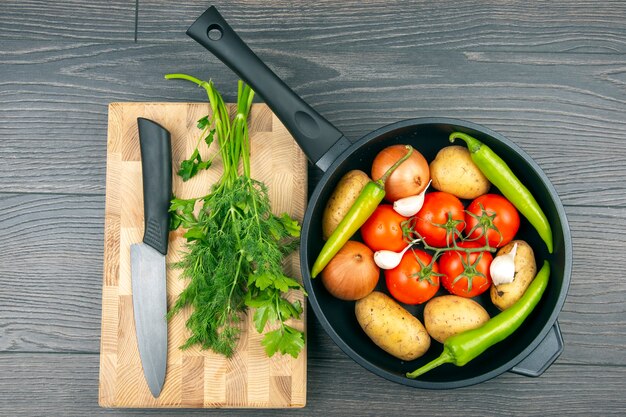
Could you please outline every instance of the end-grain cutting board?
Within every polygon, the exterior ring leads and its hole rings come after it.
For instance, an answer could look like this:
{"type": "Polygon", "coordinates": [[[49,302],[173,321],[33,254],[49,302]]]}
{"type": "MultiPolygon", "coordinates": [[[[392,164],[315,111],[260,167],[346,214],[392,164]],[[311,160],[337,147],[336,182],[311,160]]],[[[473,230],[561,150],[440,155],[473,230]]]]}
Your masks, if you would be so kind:
{"type": "MultiPolygon", "coordinates": [[[[183,311],[168,323],[168,357],[165,383],[159,398],[152,397],[144,378],[136,340],[133,313],[129,248],[131,243],[139,242],[143,235],[143,211],[141,165],[136,118],[141,116],[151,119],[164,126],[171,134],[174,171],[190,155],[197,143],[200,131],[196,127],[197,120],[209,113],[209,104],[171,103],[113,103],[109,107],[106,185],[105,234],[99,393],[99,404],[105,407],[264,407],[268,408],[303,407],[306,401],[306,348],[296,359],[278,354],[271,358],[267,357],[260,343],[262,336],[256,332],[250,316],[243,321],[244,330],[235,355],[230,359],[199,348],[179,349],[189,335],[185,323],[190,311],[183,311]]],[[[300,149],[281,123],[264,104],[255,104],[252,108],[250,121],[251,149],[251,172],[253,177],[267,184],[275,213],[287,212],[302,221],[306,202],[306,160],[300,149]]],[[[182,199],[206,195],[221,173],[221,162],[216,158],[212,167],[184,184],[176,174],[173,185],[174,194],[182,199]]],[[[167,278],[168,303],[170,307],[187,283],[178,278],[181,272],[170,265],[181,258],[185,240],[180,231],[170,233],[167,278]]],[[[298,256],[294,253],[286,263],[287,273],[300,279],[298,256]]],[[[307,328],[304,316],[302,321],[290,323],[301,329],[307,328]]],[[[302,294],[292,293],[289,297],[292,301],[298,298],[305,306],[302,294]]],[[[204,161],[215,148],[202,154],[204,161]]]]}

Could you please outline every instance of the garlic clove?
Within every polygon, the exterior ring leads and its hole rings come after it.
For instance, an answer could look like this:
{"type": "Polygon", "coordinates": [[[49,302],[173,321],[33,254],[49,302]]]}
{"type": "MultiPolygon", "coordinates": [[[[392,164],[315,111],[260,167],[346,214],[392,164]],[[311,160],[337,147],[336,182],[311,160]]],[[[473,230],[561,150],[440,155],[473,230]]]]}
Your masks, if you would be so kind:
{"type": "Polygon", "coordinates": [[[407,197],[397,200],[393,203],[393,207],[396,212],[401,215],[406,217],[410,217],[418,213],[424,204],[425,194],[431,182],[429,182],[425,189],[419,194],[412,196],[407,197]]]}
{"type": "Polygon", "coordinates": [[[384,269],[392,269],[398,266],[401,260],[402,254],[387,250],[381,250],[374,253],[374,261],[379,268],[384,269]]]}
{"type": "Polygon", "coordinates": [[[397,200],[393,203],[393,207],[396,212],[401,215],[405,217],[410,217],[416,214],[420,210],[423,205],[424,201],[424,194],[419,194],[419,195],[407,197],[397,200]]]}
{"type": "Polygon", "coordinates": [[[490,266],[490,274],[494,285],[499,285],[513,282],[515,275],[515,265],[514,261],[517,248],[517,243],[515,243],[512,249],[509,253],[495,257],[490,266]]]}
{"type": "Polygon", "coordinates": [[[379,268],[384,269],[393,269],[399,265],[405,252],[414,244],[420,241],[420,239],[415,239],[410,243],[400,252],[395,252],[388,250],[379,250],[374,253],[374,261],[379,268]]]}

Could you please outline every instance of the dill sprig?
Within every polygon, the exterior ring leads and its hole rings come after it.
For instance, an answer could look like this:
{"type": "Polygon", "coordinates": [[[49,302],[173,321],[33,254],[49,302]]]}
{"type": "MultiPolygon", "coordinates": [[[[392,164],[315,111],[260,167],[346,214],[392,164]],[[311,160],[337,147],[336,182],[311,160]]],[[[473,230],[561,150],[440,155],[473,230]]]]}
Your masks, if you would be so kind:
{"type": "MultiPolygon", "coordinates": [[[[182,268],[182,277],[190,282],[168,313],[169,319],[186,306],[192,306],[192,313],[185,324],[192,334],[181,348],[187,348],[196,344],[229,357],[234,353],[241,331],[241,315],[249,307],[255,309],[253,320],[257,331],[262,333],[270,322],[273,330],[265,332],[262,342],[269,357],[278,352],[296,357],[304,346],[304,333],[285,323],[291,318],[299,319],[302,312],[300,301],[290,302],[285,297],[290,290],[305,291],[296,280],[284,274],[282,264],[285,255],[295,249],[300,232],[300,225],[286,213],[279,216],[273,214],[266,185],[250,177],[250,145],[247,121],[254,96],[252,89],[240,80],[238,86],[237,112],[231,120],[225,103],[211,81],[207,82],[185,74],[168,74],[165,78],[189,80],[205,89],[212,109],[212,118],[202,118],[198,123],[203,138],[209,132],[211,140],[204,141],[209,147],[215,136],[223,164],[223,171],[219,181],[212,186],[209,195],[192,199],[173,199],[171,203],[172,228],[186,227],[187,251],[176,267],[182,268]],[[202,205],[196,215],[195,207],[198,203],[202,205]],[[241,162],[243,174],[238,174],[241,162]]],[[[201,169],[206,169],[196,149],[189,160],[182,162],[179,176],[190,178],[201,169]]]]}

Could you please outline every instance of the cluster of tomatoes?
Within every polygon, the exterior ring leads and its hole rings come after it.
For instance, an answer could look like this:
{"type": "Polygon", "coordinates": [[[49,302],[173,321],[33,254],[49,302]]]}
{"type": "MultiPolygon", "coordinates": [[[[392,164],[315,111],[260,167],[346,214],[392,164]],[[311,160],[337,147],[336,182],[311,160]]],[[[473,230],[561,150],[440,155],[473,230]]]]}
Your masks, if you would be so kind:
{"type": "Polygon", "coordinates": [[[398,214],[390,204],[381,204],[360,229],[363,242],[372,250],[400,252],[413,242],[420,241],[405,252],[398,266],[384,271],[387,288],[392,296],[401,303],[412,305],[426,302],[437,293],[441,285],[452,294],[464,297],[474,297],[483,293],[491,286],[490,267],[495,249],[509,243],[514,237],[520,227],[520,217],[514,205],[500,194],[484,194],[471,201],[466,209],[459,198],[446,192],[437,191],[425,194],[423,206],[417,214],[409,218],[398,214]]]}

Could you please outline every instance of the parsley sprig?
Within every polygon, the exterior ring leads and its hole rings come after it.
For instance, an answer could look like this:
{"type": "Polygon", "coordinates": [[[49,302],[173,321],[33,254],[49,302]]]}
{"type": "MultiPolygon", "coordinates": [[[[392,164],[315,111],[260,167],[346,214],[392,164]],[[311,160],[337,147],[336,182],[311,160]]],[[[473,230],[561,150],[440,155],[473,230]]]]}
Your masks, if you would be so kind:
{"type": "Polygon", "coordinates": [[[215,130],[210,128],[211,122],[208,116],[206,116],[198,120],[197,127],[202,130],[201,134],[194,150],[190,157],[182,162],[177,175],[181,176],[183,181],[187,181],[198,173],[199,171],[207,169],[211,166],[213,158],[204,162],[199,152],[199,147],[202,140],[209,148],[214,140],[215,130]]]}
{"type": "MultiPolygon", "coordinates": [[[[266,185],[250,177],[250,145],[247,121],[254,94],[249,86],[239,80],[238,87],[237,112],[231,120],[225,103],[211,81],[207,82],[185,74],[167,74],[166,79],[185,79],[206,89],[213,116],[199,119],[198,128],[202,130],[198,146],[204,141],[208,147],[216,137],[223,166],[223,174],[207,196],[191,199],[172,199],[170,209],[172,230],[181,227],[186,228],[187,252],[176,266],[182,269],[182,277],[190,282],[168,313],[169,319],[188,305],[193,308],[186,325],[192,334],[182,347],[184,349],[196,344],[229,357],[234,353],[241,331],[242,314],[249,308],[254,308],[253,322],[257,331],[265,334],[262,343],[269,357],[277,352],[297,357],[305,342],[303,332],[287,324],[287,320],[300,318],[303,309],[300,301],[290,302],[286,296],[291,290],[305,291],[299,282],[284,274],[282,265],[284,256],[295,249],[301,226],[287,214],[273,215],[266,185]],[[241,163],[242,175],[238,172],[241,163]]],[[[197,147],[190,158],[182,163],[179,174],[185,181],[210,166],[212,159],[203,162],[197,147]]]]}

